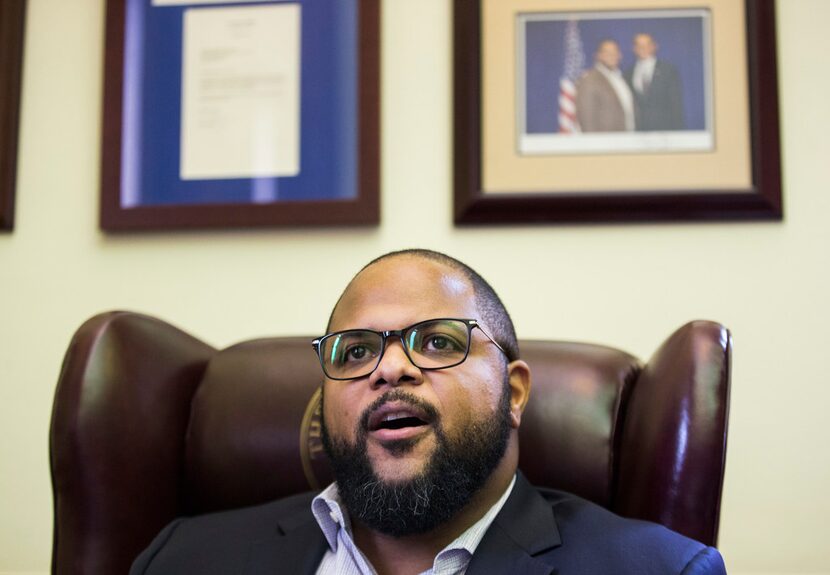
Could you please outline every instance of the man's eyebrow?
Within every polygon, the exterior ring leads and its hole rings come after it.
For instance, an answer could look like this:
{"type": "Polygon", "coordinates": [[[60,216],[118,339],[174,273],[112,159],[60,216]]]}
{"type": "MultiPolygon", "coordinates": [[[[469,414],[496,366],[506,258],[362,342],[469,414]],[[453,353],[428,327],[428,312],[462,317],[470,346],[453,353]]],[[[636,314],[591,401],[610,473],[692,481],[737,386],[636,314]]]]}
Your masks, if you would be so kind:
{"type": "Polygon", "coordinates": [[[328,333],[335,333],[339,332],[355,330],[359,330],[384,331],[384,330],[378,328],[374,322],[370,321],[364,322],[351,322],[348,324],[341,327],[333,328],[329,328],[328,333]]]}
{"type": "Polygon", "coordinates": [[[375,327],[371,327],[367,325],[355,325],[353,326],[345,327],[330,331],[331,333],[335,333],[347,331],[356,331],[365,330],[381,332],[385,330],[376,329],[375,327]]]}

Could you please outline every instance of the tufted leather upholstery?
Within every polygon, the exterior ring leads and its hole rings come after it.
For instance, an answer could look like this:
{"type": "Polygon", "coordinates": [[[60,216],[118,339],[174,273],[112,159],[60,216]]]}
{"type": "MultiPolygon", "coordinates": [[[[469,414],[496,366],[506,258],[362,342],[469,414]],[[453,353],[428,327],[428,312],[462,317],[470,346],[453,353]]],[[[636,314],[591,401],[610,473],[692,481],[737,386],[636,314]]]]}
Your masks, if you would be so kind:
{"type": "MultiPolygon", "coordinates": [[[[166,523],[177,516],[253,504],[325,485],[332,479],[319,440],[318,387],[322,376],[308,337],[255,339],[218,351],[159,319],[134,313],[112,312],[96,316],[80,327],[69,346],[57,387],[49,438],[55,510],[52,571],[61,574],[125,574],[133,559],[166,523]]],[[[532,368],[533,392],[522,425],[520,467],[533,483],[571,491],[627,516],[653,520],[710,545],[716,542],[725,458],[731,345],[729,331],[715,323],[697,320],[674,332],[645,365],[625,352],[599,345],[540,341],[521,341],[522,356],[532,368]]]]}

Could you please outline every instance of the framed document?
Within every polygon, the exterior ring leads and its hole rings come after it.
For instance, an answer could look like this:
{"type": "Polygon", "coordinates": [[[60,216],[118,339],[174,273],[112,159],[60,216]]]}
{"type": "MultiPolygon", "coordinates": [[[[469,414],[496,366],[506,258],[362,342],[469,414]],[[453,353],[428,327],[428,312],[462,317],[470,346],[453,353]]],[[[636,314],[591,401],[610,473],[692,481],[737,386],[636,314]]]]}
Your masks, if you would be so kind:
{"type": "Polygon", "coordinates": [[[19,120],[26,0],[4,0],[0,5],[0,230],[13,230],[19,120]]]}
{"type": "Polygon", "coordinates": [[[782,218],[774,0],[454,0],[455,63],[454,190],[456,223],[465,224],[551,222],[777,219],[782,218]]]}
{"type": "Polygon", "coordinates": [[[105,80],[101,185],[101,227],[107,231],[266,226],[371,225],[379,221],[379,0],[107,0],[105,80]]]}

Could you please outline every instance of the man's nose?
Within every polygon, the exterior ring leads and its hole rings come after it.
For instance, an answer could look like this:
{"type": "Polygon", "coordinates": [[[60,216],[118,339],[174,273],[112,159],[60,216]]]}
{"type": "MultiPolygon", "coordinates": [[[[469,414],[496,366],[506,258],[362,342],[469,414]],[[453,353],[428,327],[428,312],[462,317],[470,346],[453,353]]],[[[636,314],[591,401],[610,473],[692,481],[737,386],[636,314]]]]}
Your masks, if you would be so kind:
{"type": "Polygon", "coordinates": [[[423,382],[423,373],[409,359],[400,340],[391,338],[387,341],[385,350],[378,367],[370,376],[370,384],[374,387],[385,385],[396,386],[407,384],[419,384],[423,382]]]}

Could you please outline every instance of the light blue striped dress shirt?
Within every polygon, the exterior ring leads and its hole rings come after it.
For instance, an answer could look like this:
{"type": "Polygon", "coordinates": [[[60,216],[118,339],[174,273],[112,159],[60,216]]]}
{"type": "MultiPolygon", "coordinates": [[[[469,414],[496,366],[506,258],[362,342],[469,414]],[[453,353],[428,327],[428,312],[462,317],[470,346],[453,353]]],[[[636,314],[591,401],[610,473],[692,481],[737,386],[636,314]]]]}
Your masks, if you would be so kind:
{"type": "MultiPolygon", "coordinates": [[[[312,511],[327,540],[329,546],[317,570],[317,575],[376,575],[376,572],[362,552],[356,546],[352,537],[352,530],[348,515],[340,500],[336,484],[332,483],[312,501],[312,511]]],[[[488,511],[484,516],[448,545],[436,555],[432,568],[425,571],[419,575],[464,575],[471,559],[482,538],[511,493],[516,480],[515,476],[501,497],[488,511]]]]}

